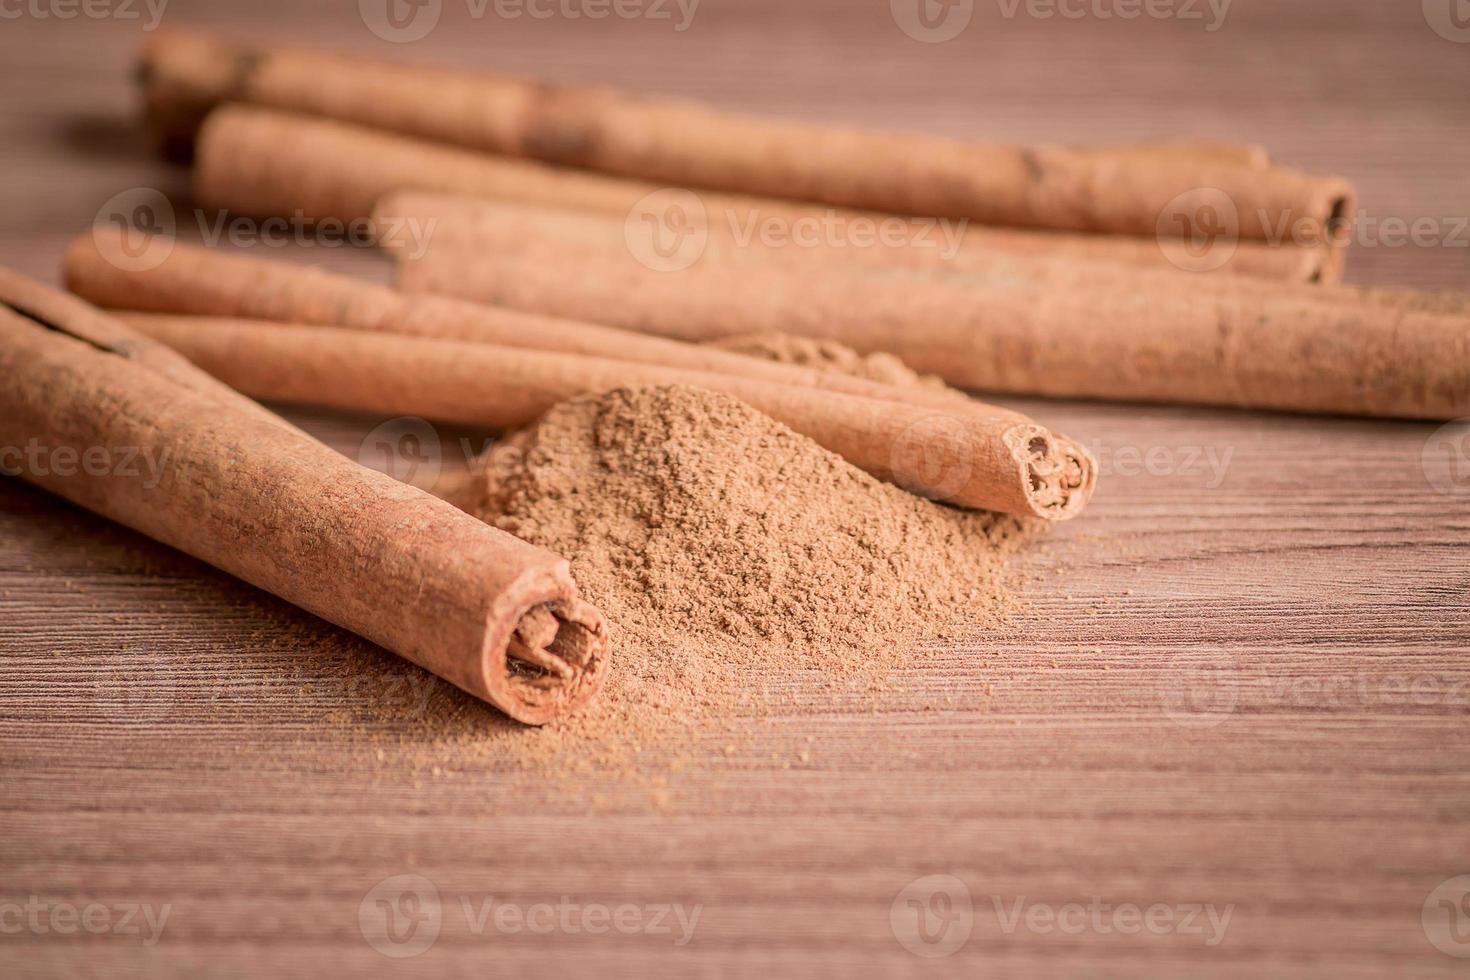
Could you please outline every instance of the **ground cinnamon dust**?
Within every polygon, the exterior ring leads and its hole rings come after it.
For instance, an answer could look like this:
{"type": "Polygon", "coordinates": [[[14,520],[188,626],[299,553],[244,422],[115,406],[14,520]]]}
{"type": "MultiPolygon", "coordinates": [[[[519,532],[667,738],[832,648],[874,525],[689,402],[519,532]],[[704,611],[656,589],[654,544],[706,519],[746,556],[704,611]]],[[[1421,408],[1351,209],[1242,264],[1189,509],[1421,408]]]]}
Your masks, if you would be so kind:
{"type": "MultiPolygon", "coordinates": [[[[839,372],[872,381],[904,387],[917,386],[936,388],[948,388],[942,378],[916,373],[899,358],[887,353],[877,352],[864,355],[840,343],[776,332],[744,334],[711,341],[708,346],[783,363],[839,372]]],[[[956,389],[951,389],[959,399],[965,396],[956,389]]]]}
{"type": "Polygon", "coordinates": [[[615,662],[601,697],[577,715],[530,734],[540,751],[620,764],[634,762],[618,745],[637,747],[698,724],[773,711],[793,685],[825,685],[852,691],[882,685],[924,642],[997,623],[1006,605],[1003,563],[1040,522],[942,507],[881,482],[772,419],[725,395],[684,387],[624,388],[567,402],[491,450],[451,500],[490,523],[568,557],[583,593],[612,622],[615,662]]]}

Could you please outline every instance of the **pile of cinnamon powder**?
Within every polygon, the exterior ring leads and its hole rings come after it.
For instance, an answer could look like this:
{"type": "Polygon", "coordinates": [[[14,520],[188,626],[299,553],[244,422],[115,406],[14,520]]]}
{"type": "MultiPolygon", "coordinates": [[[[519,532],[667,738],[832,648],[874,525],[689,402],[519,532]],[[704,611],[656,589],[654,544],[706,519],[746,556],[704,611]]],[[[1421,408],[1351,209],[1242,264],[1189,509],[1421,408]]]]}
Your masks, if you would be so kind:
{"type": "Polygon", "coordinates": [[[493,448],[453,500],[484,520],[568,558],[584,596],[601,609],[613,627],[614,663],[603,695],[580,714],[558,724],[573,729],[579,742],[623,731],[644,739],[702,718],[759,712],[767,683],[879,684],[922,643],[961,628],[995,623],[1004,608],[1003,562],[1034,527],[1021,519],[948,509],[881,482],[792,430],[730,397],[690,387],[618,389],[561,403],[535,425],[493,448]]]}

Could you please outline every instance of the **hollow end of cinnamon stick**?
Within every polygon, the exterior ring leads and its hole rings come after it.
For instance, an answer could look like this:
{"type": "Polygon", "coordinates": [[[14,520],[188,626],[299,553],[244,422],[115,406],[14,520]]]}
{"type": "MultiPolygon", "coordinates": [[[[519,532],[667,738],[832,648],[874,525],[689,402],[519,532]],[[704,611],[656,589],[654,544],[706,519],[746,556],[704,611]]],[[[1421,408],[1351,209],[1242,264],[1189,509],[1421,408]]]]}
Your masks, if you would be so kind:
{"type": "Polygon", "coordinates": [[[1096,485],[1097,465],[1090,453],[1074,441],[1038,426],[1014,426],[1003,439],[1024,466],[1027,499],[1035,516],[1054,521],[1067,520],[1076,516],[1089,502],[1096,485]]]}
{"type": "Polygon", "coordinates": [[[607,626],[596,608],[553,585],[554,597],[538,596],[510,620],[511,628],[496,630],[494,616],[487,626],[486,644],[482,656],[484,684],[488,698],[514,719],[530,725],[541,725],[577,710],[597,694],[605,680],[609,645],[607,626]]]}
{"type": "Polygon", "coordinates": [[[961,414],[938,412],[905,417],[902,431],[896,434],[886,478],[917,495],[954,506],[988,509],[1055,522],[1073,519],[1087,506],[1096,484],[1097,465],[1089,453],[1073,441],[1021,416],[993,417],[988,424],[961,414]]]}

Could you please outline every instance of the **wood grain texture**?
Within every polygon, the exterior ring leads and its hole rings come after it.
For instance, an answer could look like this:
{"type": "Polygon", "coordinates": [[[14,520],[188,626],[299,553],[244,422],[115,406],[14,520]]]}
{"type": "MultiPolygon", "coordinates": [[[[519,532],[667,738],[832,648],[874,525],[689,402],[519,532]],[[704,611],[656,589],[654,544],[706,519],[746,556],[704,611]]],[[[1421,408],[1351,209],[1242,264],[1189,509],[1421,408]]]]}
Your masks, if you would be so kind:
{"type": "MultiPolygon", "coordinates": [[[[1017,400],[1009,403],[1089,444],[1103,461],[1099,495],[1085,518],[1056,530],[1019,563],[1026,605],[1011,628],[916,661],[876,698],[837,698],[800,677],[768,679],[780,697],[747,738],[692,730],[680,751],[648,745],[635,773],[596,768],[548,779],[525,767],[514,733],[494,712],[369,645],[207,568],[8,479],[0,488],[0,973],[10,976],[374,975],[827,976],[1454,977],[1467,968],[1429,943],[1421,912],[1434,889],[1470,868],[1470,485],[1437,492],[1424,474],[1434,426],[1017,400]],[[585,904],[701,906],[694,935],[475,930],[486,899],[525,908],[563,899],[585,904]],[[966,883],[974,916],[968,942],[943,960],[915,957],[894,938],[889,907],[911,881],[945,873],[966,883]],[[365,940],[358,914],[377,882],[412,873],[437,886],[441,933],[422,956],[389,960],[365,940]],[[1098,903],[1231,908],[1221,942],[1193,932],[1007,927],[1016,905],[1056,910],[1098,903]],[[161,935],[41,931],[21,917],[33,896],[54,917],[57,906],[170,907],[161,935]]],[[[747,109],[1027,140],[1126,140],[1189,133],[1264,142],[1282,161],[1355,178],[1370,216],[1438,219],[1444,238],[1470,209],[1470,107],[1462,97],[1470,47],[1437,37],[1413,2],[1241,0],[1215,33],[1182,21],[1011,18],[982,0],[969,30],[947,45],[921,45],[896,30],[885,2],[705,0],[686,32],[652,20],[472,19],[447,1],[442,26],[421,43],[388,47],[363,29],[354,4],[171,2],[164,22],[227,24],[261,37],[290,34],[358,49],[680,92],[747,109]]],[[[139,22],[25,17],[0,29],[0,262],[53,279],[62,246],[112,193],[140,185],[183,195],[184,175],[154,161],[131,126],[126,73],[139,22]]],[[[1470,248],[1358,246],[1349,263],[1350,281],[1467,289],[1470,248]]],[[[294,412],[291,416],[353,455],[379,420],[294,412]]],[[[382,278],[386,267],[368,255],[297,247],[282,254],[382,278]]],[[[448,464],[472,434],[442,431],[448,464]]]]}

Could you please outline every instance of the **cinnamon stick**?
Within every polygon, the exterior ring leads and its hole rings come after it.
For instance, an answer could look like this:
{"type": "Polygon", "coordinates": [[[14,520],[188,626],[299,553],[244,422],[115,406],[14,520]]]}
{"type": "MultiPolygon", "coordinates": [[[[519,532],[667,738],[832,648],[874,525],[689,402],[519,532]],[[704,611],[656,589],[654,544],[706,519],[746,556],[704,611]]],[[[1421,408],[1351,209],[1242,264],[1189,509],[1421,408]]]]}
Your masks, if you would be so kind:
{"type": "Polygon", "coordinates": [[[229,402],[232,408],[285,428],[296,430],[288,422],[257,403],[221,383],[167,346],[158,343],[130,329],[116,317],[110,316],[72,295],[49,288],[11,269],[0,267],[0,308],[51,329],[59,330],[100,350],[142,365],[181,387],[229,402]]]}
{"type": "MultiPolygon", "coordinates": [[[[195,195],[206,207],[260,217],[300,215],[307,220],[336,219],[347,223],[370,216],[381,197],[402,189],[423,189],[525,204],[577,209],[625,217],[654,195],[669,190],[659,185],[459,149],[339,122],[245,106],[225,106],[210,115],[200,135],[194,173],[195,195]]],[[[1178,261],[1172,241],[1162,245],[1153,232],[1146,238],[995,228],[967,222],[953,222],[965,250],[991,254],[997,251],[1092,259],[1101,262],[1175,269],[1178,261]]],[[[1342,250],[1331,243],[1302,245],[1237,241],[1216,272],[1304,282],[1336,281],[1342,250]]],[[[712,227],[736,229],[771,220],[790,228],[814,221],[851,226],[899,220],[893,215],[857,212],[773,199],[704,192],[698,195],[712,227]]],[[[930,223],[906,219],[916,235],[931,233],[930,223]]]]}
{"type": "Polygon", "coordinates": [[[772,261],[707,262],[676,272],[654,271],[624,248],[592,247],[556,232],[554,224],[518,224],[512,250],[483,242],[473,252],[446,246],[401,259],[399,284],[404,289],[461,296],[552,315],[598,319],[616,326],[693,341],[778,330],[842,342],[859,350],[893,352],[913,367],[965,388],[1074,397],[1200,403],[1297,411],[1444,420],[1470,414],[1470,317],[1460,299],[1324,288],[1286,287],[1240,279],[1201,289],[1189,277],[1154,277],[1146,290],[1122,276],[1117,283],[1085,275],[1053,283],[1012,274],[1000,263],[987,275],[935,276],[902,269],[866,270],[833,265],[818,275],[772,261]]]}
{"type": "MultiPolygon", "coordinates": [[[[287,102],[294,111],[308,111],[308,105],[295,95],[272,98],[256,92],[251,82],[258,53],[214,35],[195,31],[171,30],[154,35],[144,49],[138,67],[148,119],[154,132],[181,149],[189,147],[208,113],[224,101],[254,101],[267,106],[287,102]]],[[[1121,159],[1162,155],[1242,165],[1264,170],[1271,165],[1267,152],[1262,146],[1215,139],[1189,138],[1076,148],[1076,152],[1121,159]]]]}
{"type": "Polygon", "coordinates": [[[1264,170],[1272,165],[1268,152],[1263,146],[1216,139],[1189,138],[1171,140],[1151,141],[1100,147],[1073,147],[1073,152],[1086,153],[1123,160],[1172,155],[1220,164],[1231,164],[1264,170]]]}
{"type": "Polygon", "coordinates": [[[899,388],[838,373],[805,368],[605,326],[531,314],[442,297],[413,295],[315,269],[178,244],[160,265],[143,271],[117,260],[117,235],[101,229],[74,242],[66,254],[68,288],[100,305],[134,312],[117,315],[146,333],[147,312],[196,317],[192,329],[212,330],[212,318],[244,318],[340,327],[589,355],[697,371],[710,371],[778,383],[957,411],[969,409],[984,415],[997,410],[945,391],[899,388]]]}
{"type": "Polygon", "coordinates": [[[261,321],[216,320],[204,331],[187,320],[152,318],[136,325],[233,387],[259,398],[419,416],[496,429],[525,426],[567,398],[629,386],[691,386],[729,394],[782,422],[874,476],[953,505],[1059,520],[1077,516],[1091,495],[1095,478],[1092,460],[1082,448],[1013,412],[939,409],[753,380],[741,376],[685,370],[589,356],[261,321]]]}
{"type": "Polygon", "coordinates": [[[566,561],[468,517],[440,500],[355,464],[266,412],[154,343],[81,303],[7,272],[0,279],[0,445],[32,449],[19,466],[21,478],[228,572],[392,650],[528,724],[541,724],[584,704],[600,687],[607,661],[607,635],[600,615],[579,598],[566,561]],[[101,465],[100,459],[124,450],[157,462],[156,481],[140,479],[129,465],[101,465]],[[519,642],[525,664],[506,659],[519,642]],[[548,614],[558,623],[554,636],[545,629],[548,614]]]}
{"type": "MultiPolygon", "coordinates": [[[[819,273],[833,265],[867,267],[945,276],[976,276],[983,280],[1001,277],[1059,287],[1095,285],[1114,288],[1178,290],[1181,286],[1181,273],[1137,265],[1127,266],[1041,254],[962,246],[949,252],[940,241],[885,241],[877,236],[854,243],[825,241],[820,238],[764,240],[759,234],[738,231],[720,223],[705,223],[694,229],[657,228],[600,213],[516,204],[423,191],[397,191],[382,198],[373,213],[373,224],[379,228],[418,228],[421,236],[382,235],[377,243],[387,251],[416,260],[429,249],[460,251],[480,249],[518,250],[524,242],[536,247],[560,241],[571,253],[591,249],[616,258],[631,256],[662,271],[676,271],[682,264],[751,266],[757,270],[772,262],[793,266],[806,264],[819,273]],[[662,242],[677,260],[666,266],[655,249],[662,242]],[[681,232],[692,250],[686,255],[678,253],[681,232]]],[[[1196,276],[1187,279],[1196,292],[1229,295],[1240,287],[1232,277],[1196,276]]],[[[1284,284],[1295,295],[1316,296],[1317,286],[1284,284]]]]}
{"type": "Polygon", "coordinates": [[[476,150],[523,157],[670,184],[827,203],[837,206],[906,214],[963,218],[996,225],[1154,235],[1159,214],[1178,196],[1202,188],[1218,188],[1238,204],[1243,238],[1266,239],[1284,222],[1306,221],[1323,231],[1322,241],[1351,213],[1352,188],[1340,178],[1320,178],[1279,167],[1266,169],[1169,152],[1128,160],[1056,147],[1024,147],[742,116],[691,102],[631,97],[607,88],[555,85],[505,76],[407,66],[289,47],[251,48],[208,36],[161,33],[151,37],[143,57],[147,103],[159,108],[176,99],[197,107],[229,99],[335,118],[476,150]]]}
{"type": "MultiPolygon", "coordinates": [[[[698,231],[702,237],[695,265],[725,265],[751,259],[756,270],[775,260],[784,263],[838,261],[947,276],[976,274],[981,280],[1003,278],[1063,287],[1106,287],[1112,290],[1176,292],[1185,287],[1194,295],[1231,299],[1245,294],[1340,307],[1346,316],[1365,307],[1446,314],[1470,313],[1470,295],[1394,288],[1346,286],[1328,289],[1302,282],[1245,283],[1228,277],[1195,276],[1182,283],[1178,275],[1160,269],[1131,267],[1123,272],[1116,266],[1052,255],[1024,254],[987,248],[962,250],[947,258],[934,248],[875,241],[859,248],[799,244],[767,244],[757,237],[733,235],[728,227],[710,224],[698,231]]],[[[515,204],[430,191],[393,191],[380,200],[372,215],[377,227],[402,227],[413,221],[426,232],[421,239],[382,237],[377,243],[387,251],[410,260],[430,248],[457,251],[484,249],[516,251],[524,247],[565,249],[570,253],[591,249],[613,259],[644,258],[637,250],[648,246],[646,236],[632,232],[627,221],[595,212],[515,204]]]]}

